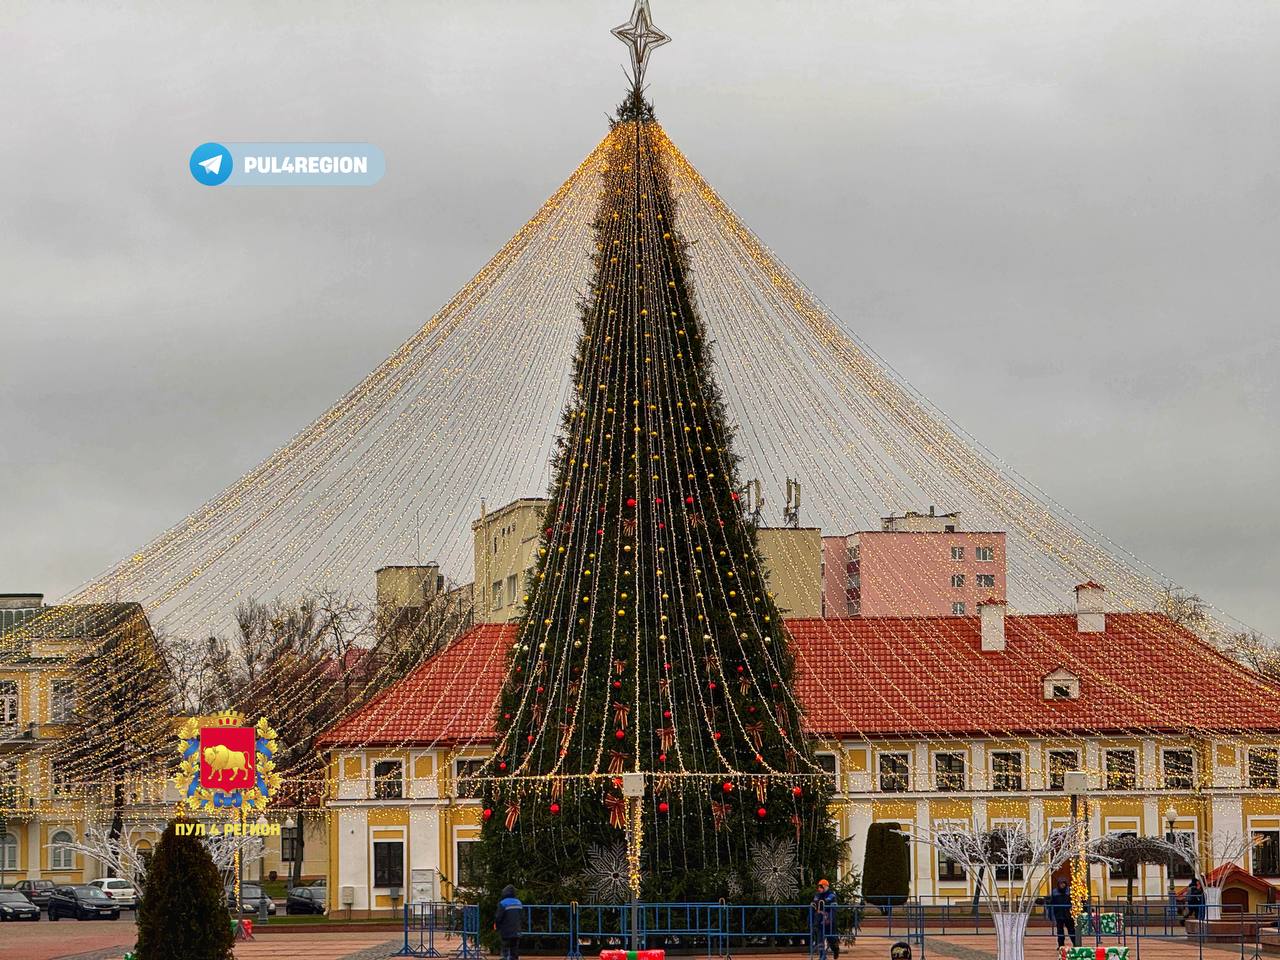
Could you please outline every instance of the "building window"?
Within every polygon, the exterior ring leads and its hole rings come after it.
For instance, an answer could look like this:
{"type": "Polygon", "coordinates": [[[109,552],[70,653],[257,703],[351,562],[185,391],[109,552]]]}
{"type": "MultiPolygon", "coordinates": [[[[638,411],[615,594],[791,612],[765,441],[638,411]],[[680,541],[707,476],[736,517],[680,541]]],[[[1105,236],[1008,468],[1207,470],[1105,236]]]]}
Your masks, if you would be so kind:
{"type": "Polygon", "coordinates": [[[509,598],[509,602],[514,605],[517,601],[517,576],[511,573],[506,579],[507,594],[509,598]]]}
{"type": "Polygon", "coordinates": [[[1191,790],[1194,786],[1194,755],[1192,750],[1186,749],[1169,749],[1163,751],[1162,757],[1163,763],[1163,785],[1165,789],[1178,790],[1191,790]]]}
{"type": "Polygon", "coordinates": [[[964,586],[964,573],[953,573],[951,576],[951,586],[958,588],[964,586]]]}
{"type": "Polygon", "coordinates": [[[1048,789],[1056,791],[1064,791],[1065,783],[1065,773],[1079,769],[1079,756],[1076,750],[1050,750],[1047,755],[1048,777],[1048,789]]]}
{"type": "Polygon", "coordinates": [[[480,844],[473,840],[459,840],[456,844],[456,887],[466,889],[480,889],[484,883],[484,873],[483,860],[480,854],[480,844]]]}
{"type": "MultiPolygon", "coordinates": [[[[948,856],[939,849],[938,856],[938,880],[943,881],[964,881],[967,876],[965,869],[962,863],[948,856]]],[[[944,831],[939,831],[939,839],[949,836],[944,831]]]]}
{"type": "Polygon", "coordinates": [[[403,841],[374,841],[373,846],[374,860],[373,879],[374,886],[379,888],[396,887],[403,888],[404,872],[403,854],[404,846],[403,841]]]}
{"type": "Polygon", "coordinates": [[[952,614],[958,616],[963,616],[966,611],[965,604],[962,602],[954,602],[952,605],[952,614]]]}
{"type": "Polygon", "coordinates": [[[965,754],[958,752],[936,753],[934,757],[935,773],[935,788],[939,791],[952,792],[965,790],[965,754]]]}
{"type": "Polygon", "coordinates": [[[1274,789],[1280,786],[1280,769],[1278,769],[1278,754],[1276,748],[1264,747],[1262,748],[1250,748],[1248,752],[1248,779],[1250,788],[1274,789]]]}
{"type": "Polygon", "coordinates": [[[374,791],[374,798],[379,800],[394,799],[402,799],[404,795],[403,778],[403,763],[399,760],[383,760],[375,763],[373,769],[374,791]]]}
{"type": "Polygon", "coordinates": [[[992,773],[992,790],[1006,792],[1020,792],[1023,788],[1023,756],[1021,752],[1015,751],[996,751],[991,753],[992,773]]]}
{"type": "Polygon", "coordinates": [[[0,681],[0,725],[8,726],[18,724],[19,687],[16,681],[10,680],[0,681]]]}
{"type": "Polygon", "coordinates": [[[994,549],[991,547],[980,547],[975,548],[974,554],[977,561],[990,562],[994,562],[994,549]]]}
{"type": "Polygon", "coordinates": [[[997,881],[1006,882],[1024,880],[1024,865],[1020,863],[1008,864],[1007,857],[1008,832],[1013,828],[1008,825],[1004,826],[994,825],[990,838],[990,848],[991,860],[995,867],[995,876],[997,881]],[[1005,860],[1005,865],[1000,865],[1000,860],[1005,860]]]}
{"type": "Polygon", "coordinates": [[[878,756],[878,778],[880,791],[888,793],[905,792],[909,790],[910,753],[883,753],[878,756]]]}
{"type": "Polygon", "coordinates": [[[71,792],[71,782],[65,767],[55,759],[50,761],[50,780],[53,797],[68,797],[71,792]]]}
{"type": "Polygon", "coordinates": [[[15,873],[18,869],[18,839],[13,833],[4,832],[0,837],[0,870],[15,873]]]}
{"type": "Polygon", "coordinates": [[[454,762],[454,773],[456,792],[458,796],[469,797],[477,795],[479,787],[476,783],[463,783],[464,778],[480,774],[486,761],[482,758],[457,758],[454,762]]]}
{"type": "Polygon", "coordinates": [[[951,546],[951,559],[955,561],[960,561],[964,559],[964,546],[951,546]]]}
{"type": "Polygon", "coordinates": [[[503,580],[493,581],[491,588],[491,608],[495,610],[499,609],[504,605],[503,600],[503,580]]]}
{"type": "Polygon", "coordinates": [[[75,857],[74,852],[69,845],[74,841],[70,831],[60,830],[53,833],[50,839],[50,869],[56,871],[69,871],[75,869],[75,857]]]}
{"type": "MultiPolygon", "coordinates": [[[[1175,856],[1172,860],[1171,875],[1174,879],[1189,880],[1194,876],[1194,871],[1184,858],[1175,856]]],[[[1173,837],[1192,849],[1196,848],[1196,835],[1194,831],[1173,831],[1173,837]]],[[[1168,839],[1168,833],[1165,838],[1168,839]]]]}
{"type": "Polygon", "coordinates": [[[75,683],[69,679],[54,679],[51,684],[51,723],[66,723],[73,719],[76,707],[75,683]]]}
{"type": "Polygon", "coordinates": [[[292,863],[299,859],[298,827],[282,826],[280,835],[281,851],[280,860],[286,863],[292,863]]]}
{"type": "Polygon", "coordinates": [[[1280,831],[1270,830],[1266,831],[1253,831],[1252,836],[1255,843],[1251,853],[1251,871],[1255,876],[1271,878],[1280,877],[1280,831]]]}
{"type": "Polygon", "coordinates": [[[1137,788],[1136,765],[1136,754],[1134,750],[1120,749],[1109,749],[1104,752],[1104,764],[1106,779],[1106,788],[1110,790],[1133,790],[1137,788]]]}
{"type": "Polygon", "coordinates": [[[980,588],[995,588],[995,574],[984,574],[980,573],[975,576],[976,586],[980,588]]]}
{"type": "Polygon", "coordinates": [[[836,754],[828,752],[818,752],[814,754],[817,763],[828,775],[830,786],[838,792],[839,788],[838,783],[838,768],[836,754]]]}
{"type": "MultiPolygon", "coordinates": [[[[1137,865],[1135,861],[1122,859],[1109,866],[1109,872],[1111,879],[1124,880],[1137,879],[1137,865]]],[[[1119,831],[1112,834],[1120,838],[1136,838],[1137,834],[1135,831],[1119,831]]]]}

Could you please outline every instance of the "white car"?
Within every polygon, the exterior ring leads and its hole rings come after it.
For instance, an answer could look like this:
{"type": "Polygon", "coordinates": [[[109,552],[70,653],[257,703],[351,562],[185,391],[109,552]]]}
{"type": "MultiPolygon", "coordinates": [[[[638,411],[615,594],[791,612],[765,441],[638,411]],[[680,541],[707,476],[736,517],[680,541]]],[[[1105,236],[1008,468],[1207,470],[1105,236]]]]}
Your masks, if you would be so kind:
{"type": "Polygon", "coordinates": [[[88,885],[101,889],[106,896],[121,906],[136,909],[137,905],[137,892],[131,881],[118,878],[101,878],[90,881],[88,885]]]}

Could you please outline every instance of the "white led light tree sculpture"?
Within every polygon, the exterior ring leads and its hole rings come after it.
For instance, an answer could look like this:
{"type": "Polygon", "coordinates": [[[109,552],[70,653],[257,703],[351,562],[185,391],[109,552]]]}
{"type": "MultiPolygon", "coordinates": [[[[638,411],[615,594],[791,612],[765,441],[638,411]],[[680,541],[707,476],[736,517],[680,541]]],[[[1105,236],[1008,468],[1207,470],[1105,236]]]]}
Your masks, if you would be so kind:
{"type": "Polygon", "coordinates": [[[1233,867],[1240,868],[1246,854],[1263,839],[1226,831],[1212,831],[1200,836],[1188,832],[1175,834],[1172,842],[1160,841],[1173,855],[1181,858],[1189,865],[1204,889],[1206,920],[1220,920],[1222,915],[1222,896],[1223,888],[1234,872],[1233,867]]]}
{"type": "Polygon", "coordinates": [[[1021,823],[1012,823],[993,830],[980,830],[971,824],[957,823],[942,825],[934,829],[918,828],[903,832],[912,842],[935,849],[940,855],[961,865],[979,886],[978,892],[988,907],[997,935],[997,960],[1023,960],[1025,935],[1030,914],[1054,873],[1074,860],[1083,856],[1094,862],[1112,863],[1100,850],[1105,838],[1088,839],[1083,822],[1078,821],[1040,836],[1032,835],[1021,823]]]}

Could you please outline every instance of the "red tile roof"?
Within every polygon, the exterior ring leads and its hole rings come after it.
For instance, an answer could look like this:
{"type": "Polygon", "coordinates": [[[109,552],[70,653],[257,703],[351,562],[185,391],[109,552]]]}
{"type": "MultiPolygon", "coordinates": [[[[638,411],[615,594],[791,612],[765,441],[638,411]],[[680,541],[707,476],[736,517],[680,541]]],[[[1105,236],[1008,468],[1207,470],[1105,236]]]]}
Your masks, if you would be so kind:
{"type": "Polygon", "coordinates": [[[1133,731],[1178,732],[1190,728],[1221,731],[1280,730],[1280,702],[1274,689],[1164,616],[1151,613],[1107,613],[1105,633],[1077,633],[1075,614],[1007,616],[1005,651],[982,652],[978,617],[807,619],[787,621],[797,658],[798,698],[806,706],[806,724],[814,733],[838,736],[1088,733],[1133,731]],[[1081,680],[1078,700],[1045,700],[1042,679],[1057,669],[1066,669],[1081,680]]]}
{"type": "MultiPolygon", "coordinates": [[[[1280,731],[1280,698],[1254,674],[1224,656],[1159,614],[1107,613],[1105,633],[1077,633],[1075,614],[1007,616],[1005,651],[982,652],[978,617],[805,619],[786,621],[797,660],[797,695],[806,710],[806,727],[814,734],[843,738],[864,737],[1185,731],[1189,728],[1225,731],[1280,731]],[[1042,679],[1061,668],[1080,678],[1079,700],[1045,700],[1042,679]]],[[[493,716],[509,648],[517,633],[514,623],[477,626],[320,738],[320,746],[410,744],[452,745],[493,740],[493,716]]]]}

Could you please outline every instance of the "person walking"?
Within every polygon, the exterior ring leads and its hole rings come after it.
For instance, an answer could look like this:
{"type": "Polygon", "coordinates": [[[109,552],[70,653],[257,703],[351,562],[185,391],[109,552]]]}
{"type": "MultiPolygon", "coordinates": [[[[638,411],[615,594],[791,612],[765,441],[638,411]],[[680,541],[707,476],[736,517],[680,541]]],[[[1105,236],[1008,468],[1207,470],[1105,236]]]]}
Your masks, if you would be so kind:
{"type": "Polygon", "coordinates": [[[1076,927],[1072,913],[1069,880],[1065,877],[1059,879],[1047,902],[1050,918],[1054,924],[1059,948],[1065,946],[1065,938],[1069,935],[1073,946],[1079,946],[1076,927]]]}
{"type": "Polygon", "coordinates": [[[1203,887],[1197,877],[1193,877],[1188,884],[1184,897],[1184,903],[1187,909],[1187,916],[1196,918],[1198,920],[1205,920],[1205,895],[1203,887]]]}
{"type": "Polygon", "coordinates": [[[839,939],[836,927],[836,917],[837,895],[826,879],[820,879],[811,904],[811,934],[818,939],[819,948],[818,953],[820,960],[826,960],[828,948],[833,960],[839,960],[839,939]]]}
{"type": "Polygon", "coordinates": [[[516,896],[514,887],[508,884],[503,890],[495,913],[494,926],[501,941],[501,960],[519,960],[519,941],[522,930],[523,912],[523,904],[516,896]]]}

